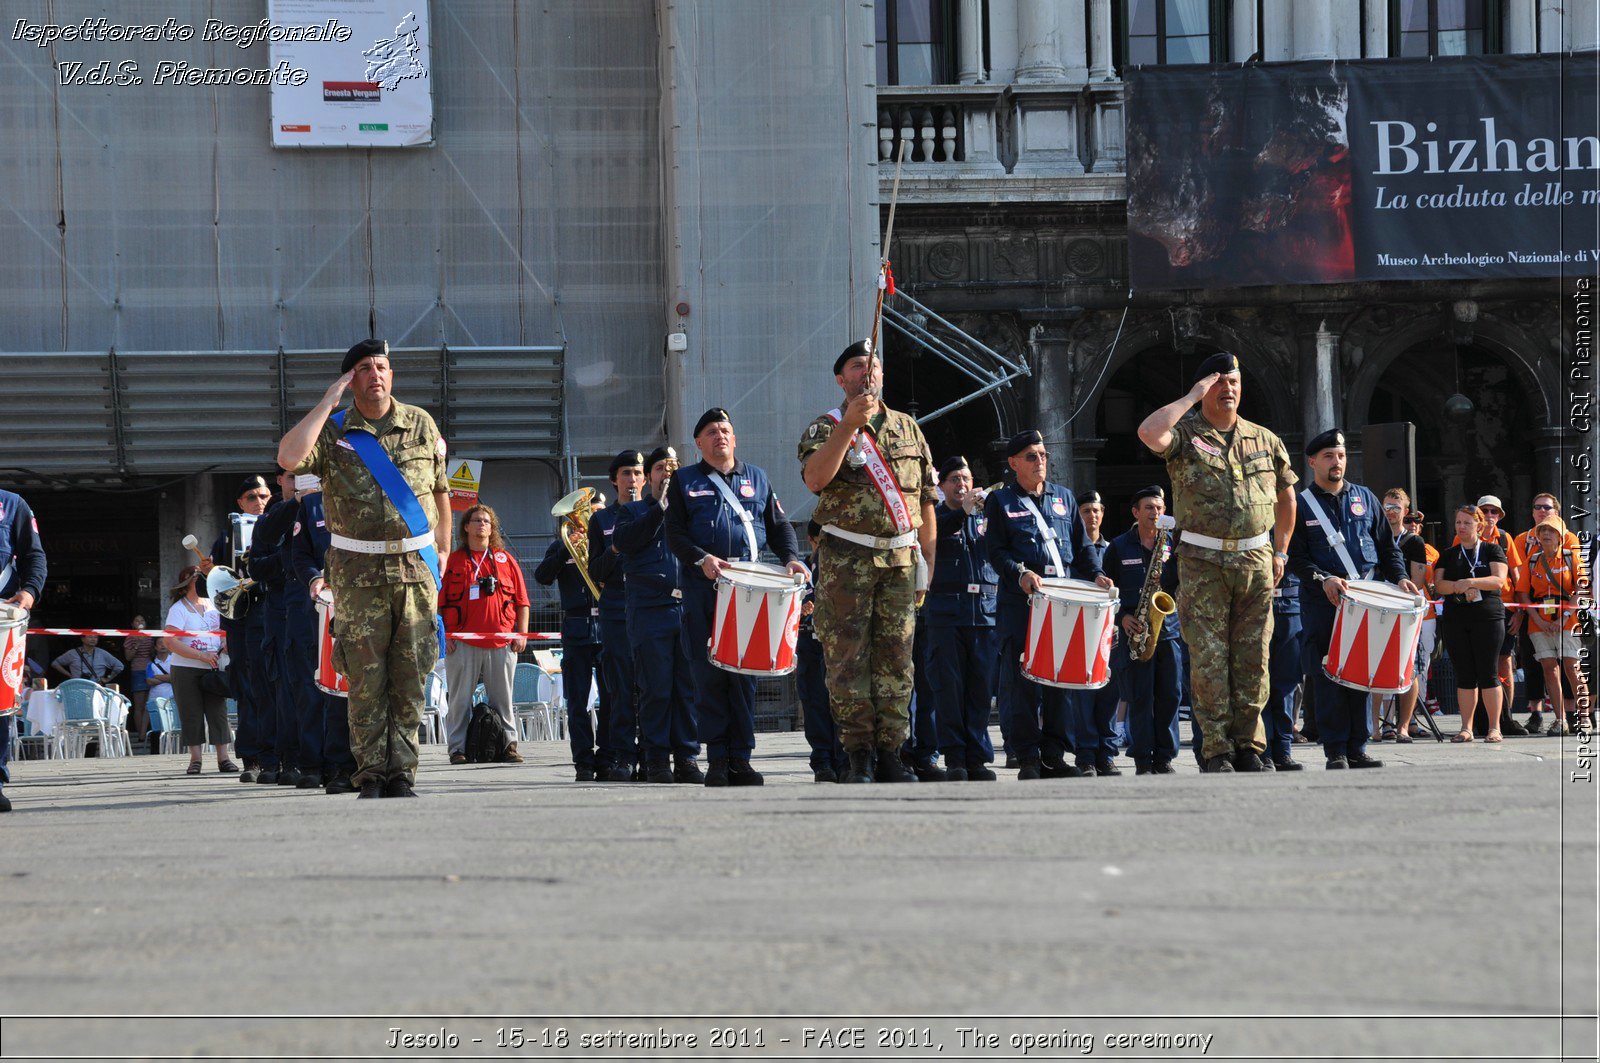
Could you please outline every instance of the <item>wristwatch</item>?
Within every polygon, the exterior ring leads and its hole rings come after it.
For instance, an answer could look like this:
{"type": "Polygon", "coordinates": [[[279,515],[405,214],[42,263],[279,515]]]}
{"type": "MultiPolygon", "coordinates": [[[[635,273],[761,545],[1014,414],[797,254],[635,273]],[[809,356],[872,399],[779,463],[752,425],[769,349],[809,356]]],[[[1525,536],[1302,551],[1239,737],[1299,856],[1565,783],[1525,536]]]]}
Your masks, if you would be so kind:
{"type": "Polygon", "coordinates": [[[1285,561],[1288,561],[1289,555],[1284,551],[1275,551],[1274,556],[1285,561]]]}

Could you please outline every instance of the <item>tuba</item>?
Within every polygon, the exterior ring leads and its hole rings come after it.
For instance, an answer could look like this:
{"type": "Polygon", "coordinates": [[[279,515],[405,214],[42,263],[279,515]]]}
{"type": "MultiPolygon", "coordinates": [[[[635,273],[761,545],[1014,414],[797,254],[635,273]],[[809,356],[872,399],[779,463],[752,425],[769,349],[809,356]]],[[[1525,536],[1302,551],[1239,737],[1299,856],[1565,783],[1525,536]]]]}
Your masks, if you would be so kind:
{"type": "Polygon", "coordinates": [[[589,574],[589,546],[587,538],[587,527],[595,505],[604,503],[604,496],[591,487],[582,487],[565,496],[554,505],[551,512],[553,516],[560,518],[557,529],[558,536],[576,564],[581,577],[596,600],[601,597],[601,590],[589,574]]]}
{"type": "Polygon", "coordinates": [[[1143,621],[1143,629],[1129,637],[1129,653],[1133,660],[1144,662],[1153,658],[1165,619],[1175,611],[1175,604],[1171,596],[1160,588],[1160,580],[1170,551],[1169,534],[1176,522],[1169,514],[1157,517],[1156,536],[1152,550],[1152,557],[1134,616],[1143,621]]]}

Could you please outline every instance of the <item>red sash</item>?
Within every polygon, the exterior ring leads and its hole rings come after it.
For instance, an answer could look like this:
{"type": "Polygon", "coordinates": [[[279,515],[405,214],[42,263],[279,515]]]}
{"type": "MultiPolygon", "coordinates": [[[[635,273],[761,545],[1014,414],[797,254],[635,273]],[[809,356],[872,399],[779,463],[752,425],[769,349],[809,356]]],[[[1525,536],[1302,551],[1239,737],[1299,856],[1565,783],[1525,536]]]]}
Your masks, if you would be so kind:
{"type": "MultiPolygon", "coordinates": [[[[870,432],[858,431],[855,436],[865,460],[864,467],[877,490],[893,523],[897,535],[911,531],[913,527],[910,509],[898,484],[870,432]]],[[[842,422],[841,410],[836,408],[827,412],[827,416],[837,424],[842,422]]]]}

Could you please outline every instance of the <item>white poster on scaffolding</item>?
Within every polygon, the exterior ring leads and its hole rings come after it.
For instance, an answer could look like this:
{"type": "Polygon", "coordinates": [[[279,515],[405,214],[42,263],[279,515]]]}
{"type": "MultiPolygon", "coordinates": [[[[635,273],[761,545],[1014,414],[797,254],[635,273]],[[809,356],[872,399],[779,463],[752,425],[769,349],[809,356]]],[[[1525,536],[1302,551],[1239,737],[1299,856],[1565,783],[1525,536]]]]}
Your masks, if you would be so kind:
{"type": "Polygon", "coordinates": [[[276,147],[399,147],[430,146],[434,140],[430,36],[427,0],[267,0],[272,62],[307,72],[296,84],[273,84],[271,91],[272,146],[276,147]]]}

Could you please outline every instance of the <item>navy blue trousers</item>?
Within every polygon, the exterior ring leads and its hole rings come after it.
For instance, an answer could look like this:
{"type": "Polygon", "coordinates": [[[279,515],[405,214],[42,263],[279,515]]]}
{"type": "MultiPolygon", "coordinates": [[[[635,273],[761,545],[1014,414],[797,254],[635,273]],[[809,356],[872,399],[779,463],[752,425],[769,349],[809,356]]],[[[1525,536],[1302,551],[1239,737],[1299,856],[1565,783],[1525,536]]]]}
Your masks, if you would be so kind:
{"type": "Polygon", "coordinates": [[[1118,751],[1114,727],[1115,714],[1120,695],[1120,685],[1114,674],[1107,685],[1097,690],[1073,691],[1070,700],[1073,713],[1071,732],[1075,750],[1076,763],[1082,769],[1107,760],[1114,760],[1118,751]]]}
{"type": "Polygon", "coordinates": [[[626,619],[600,618],[601,644],[601,678],[604,694],[602,700],[607,710],[607,718],[603,718],[603,758],[607,765],[631,768],[636,765],[638,757],[637,743],[638,715],[633,655],[626,619]]]}
{"type": "Polygon", "coordinates": [[[1299,613],[1278,613],[1274,617],[1274,628],[1269,649],[1269,694],[1262,715],[1268,753],[1275,761],[1291,758],[1293,742],[1293,716],[1295,691],[1305,674],[1303,647],[1304,636],[1299,613]]]}
{"type": "Polygon", "coordinates": [[[1328,757],[1356,755],[1364,751],[1369,737],[1367,708],[1369,695],[1367,691],[1345,687],[1328,678],[1323,668],[1323,659],[1327,654],[1336,613],[1330,608],[1326,610],[1307,610],[1303,615],[1303,637],[1302,660],[1307,682],[1307,692],[1314,712],[1318,736],[1328,757]]]}
{"type": "Polygon", "coordinates": [[[256,608],[263,610],[264,630],[261,659],[264,682],[258,686],[258,696],[264,713],[272,714],[274,721],[275,745],[280,767],[284,769],[300,769],[299,743],[300,733],[296,696],[293,690],[295,674],[289,663],[289,614],[284,591],[271,591],[256,608]]]}
{"type": "Polygon", "coordinates": [[[232,694],[237,706],[236,751],[243,760],[254,762],[264,769],[276,771],[280,765],[276,741],[277,714],[275,702],[267,685],[262,644],[265,634],[263,603],[258,601],[242,620],[224,620],[222,624],[229,662],[227,671],[232,694]]]}
{"type": "Polygon", "coordinates": [[[997,611],[1000,678],[999,702],[1003,724],[1009,712],[1011,734],[1007,739],[1007,748],[1023,763],[1060,759],[1073,750],[1069,719],[1068,691],[1036,683],[1023,676],[1020,659],[1026,648],[1028,621],[1028,604],[1013,605],[1002,602],[997,611]]]}
{"type": "Polygon", "coordinates": [[[827,688],[824,656],[820,641],[809,633],[803,632],[798,639],[796,679],[802,707],[804,733],[811,751],[809,761],[811,769],[815,771],[826,767],[838,773],[844,772],[849,760],[840,743],[827,688]]]}
{"type": "Polygon", "coordinates": [[[948,767],[976,767],[994,760],[994,752],[988,733],[997,644],[995,627],[948,627],[929,625],[923,654],[918,668],[927,675],[939,732],[939,746],[948,767]]]}
{"type": "Polygon", "coordinates": [[[914,627],[913,650],[913,691],[909,714],[911,725],[905,748],[915,763],[932,763],[937,759],[940,749],[938,711],[938,701],[933,691],[926,660],[927,626],[919,613],[914,627]]]}
{"type": "Polygon", "coordinates": [[[686,592],[683,610],[687,635],[687,651],[693,685],[694,713],[699,735],[709,757],[747,759],[755,746],[754,714],[756,694],[756,678],[721,669],[710,662],[708,648],[715,616],[716,598],[714,585],[707,584],[705,588],[695,588],[686,592]]]}
{"type": "Polygon", "coordinates": [[[696,697],[690,672],[684,611],[680,605],[646,607],[628,610],[628,633],[633,652],[638,701],[640,743],[646,758],[666,758],[670,753],[693,757],[699,752],[696,718],[696,697]]]}
{"type": "Polygon", "coordinates": [[[1119,641],[1112,651],[1111,668],[1118,679],[1119,697],[1128,703],[1127,717],[1130,753],[1136,765],[1143,766],[1171,762],[1178,750],[1177,712],[1181,690],[1178,639],[1164,638],[1157,641],[1155,652],[1149,661],[1132,661],[1125,641],[1119,641]]]}
{"type": "Polygon", "coordinates": [[[593,769],[602,765],[605,758],[608,709],[602,666],[602,648],[600,643],[563,643],[561,666],[564,696],[567,700],[569,744],[575,766],[593,769]],[[588,710],[590,695],[596,680],[600,685],[601,693],[598,706],[599,728],[598,736],[588,710]]]}

